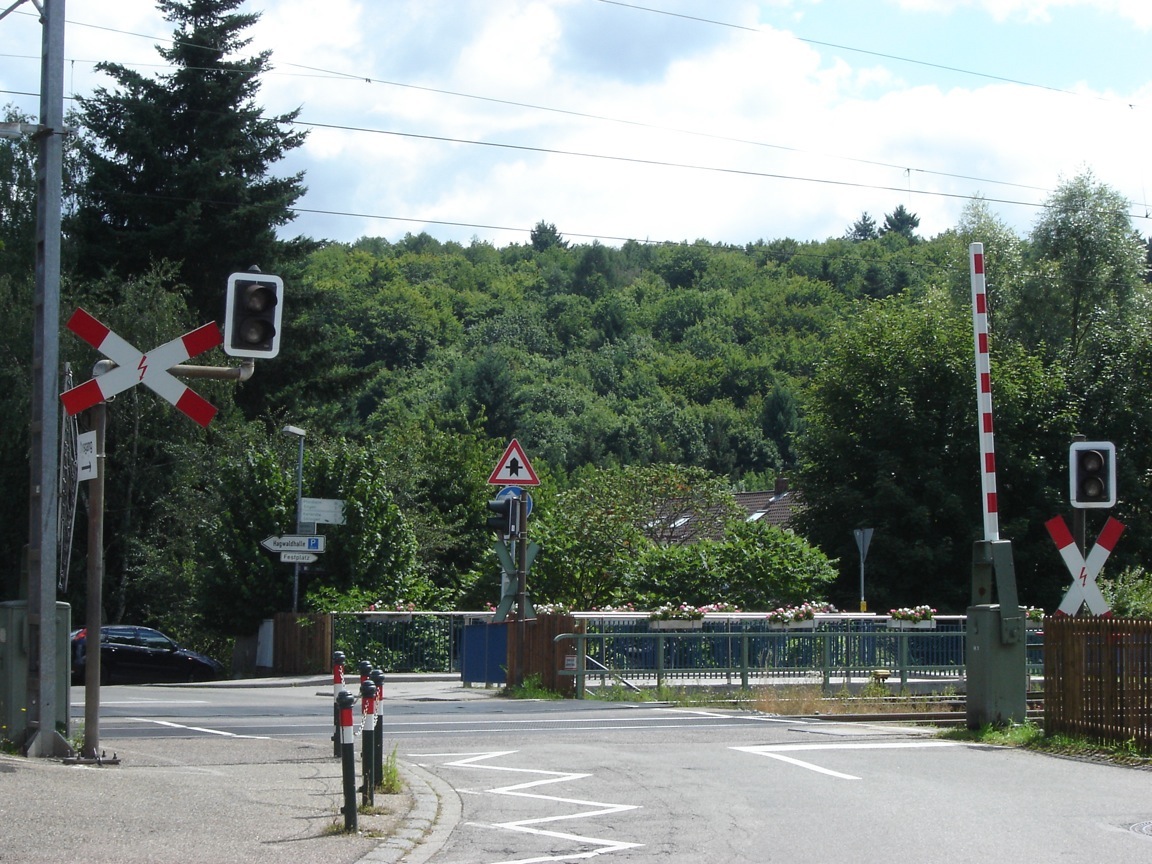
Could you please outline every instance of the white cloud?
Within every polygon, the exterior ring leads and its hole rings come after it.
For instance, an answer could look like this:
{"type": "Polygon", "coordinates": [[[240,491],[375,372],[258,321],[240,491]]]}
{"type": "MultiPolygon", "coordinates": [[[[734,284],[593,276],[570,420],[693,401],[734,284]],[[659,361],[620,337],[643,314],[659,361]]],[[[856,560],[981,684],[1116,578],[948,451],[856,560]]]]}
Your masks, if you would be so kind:
{"type": "Polygon", "coordinates": [[[975,8],[985,11],[997,22],[1015,18],[1026,21],[1049,21],[1054,10],[1066,10],[1089,9],[1116,15],[1132,22],[1142,29],[1152,28],[1152,4],[1145,0],[895,0],[899,8],[910,10],[950,13],[958,10],[975,8]]]}
{"type": "MultiPolygon", "coordinates": [[[[280,169],[307,172],[305,208],[355,214],[521,227],[521,234],[442,226],[428,229],[442,239],[523,240],[539,218],[556,223],[562,232],[671,240],[703,238],[736,243],[787,236],[810,240],[839,235],[865,210],[880,218],[900,203],[920,215],[927,236],[953,227],[968,195],[982,194],[1005,220],[1023,232],[1034,222],[1037,204],[1062,180],[1089,165],[1098,177],[1142,205],[1147,185],[1143,148],[1152,126],[1143,104],[1152,104],[1152,75],[1133,73],[1080,85],[1081,96],[907,66],[876,55],[845,53],[804,39],[826,38],[827,3],[720,0],[705,15],[740,25],[725,27],[581,0],[334,0],[253,0],[246,8],[263,13],[249,50],[273,49],[274,72],[263,78],[259,99],[270,115],[302,107],[301,120],[322,123],[280,169]],[[793,13],[804,15],[804,32],[794,35],[777,28],[793,13]],[[456,143],[438,138],[538,147],[540,152],[456,143]],[[544,151],[568,151],[622,158],[592,159],[544,151]],[[397,134],[377,134],[338,127],[366,127],[397,134]],[[627,159],[714,169],[660,166],[627,159]]],[[[152,64],[172,31],[149,0],[69,0],[69,19],[111,28],[68,27],[69,58],[152,64]]],[[[851,44],[871,50],[881,35],[900,34],[900,8],[998,13],[1005,37],[1021,37],[1020,64],[1051,60],[1037,28],[1018,23],[1029,14],[1085,15],[1085,3],[972,0],[895,0],[881,5],[851,44]]],[[[304,213],[289,230],[347,241],[367,232],[395,238],[421,224],[304,213]]],[[[37,23],[0,24],[0,53],[26,52],[37,23]]],[[[83,61],[69,66],[69,85],[88,93],[95,80],[83,61]]],[[[1146,4],[1114,2],[1093,7],[1134,22],[1146,4]]],[[[13,62],[0,67],[0,88],[14,85],[13,62]]],[[[967,66],[987,69],[995,58],[974,55],[967,66]]],[[[668,1],[660,6],[688,13],[699,5],[668,1]]],[[[919,57],[919,44],[894,53],[919,57]]]]}

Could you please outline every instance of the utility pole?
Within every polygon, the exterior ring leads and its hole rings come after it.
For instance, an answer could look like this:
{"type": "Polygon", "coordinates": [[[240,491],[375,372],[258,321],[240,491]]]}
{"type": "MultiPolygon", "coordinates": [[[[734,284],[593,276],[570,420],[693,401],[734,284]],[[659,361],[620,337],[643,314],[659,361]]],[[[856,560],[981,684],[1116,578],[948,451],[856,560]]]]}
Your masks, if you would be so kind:
{"type": "Polygon", "coordinates": [[[39,127],[33,132],[38,144],[36,209],[37,213],[30,439],[30,481],[28,566],[28,654],[27,697],[28,723],[24,750],[31,756],[67,755],[68,743],[55,729],[55,719],[60,712],[67,719],[67,699],[62,707],[58,703],[57,640],[56,609],[59,416],[58,395],[60,266],[62,190],[64,42],[65,0],[39,0],[43,31],[39,127]]]}

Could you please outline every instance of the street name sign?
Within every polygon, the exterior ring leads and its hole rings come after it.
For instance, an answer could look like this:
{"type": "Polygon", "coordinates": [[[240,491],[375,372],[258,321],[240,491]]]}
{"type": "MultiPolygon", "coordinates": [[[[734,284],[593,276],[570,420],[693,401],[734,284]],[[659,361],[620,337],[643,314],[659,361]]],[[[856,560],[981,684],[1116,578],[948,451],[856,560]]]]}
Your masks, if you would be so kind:
{"type": "Polygon", "coordinates": [[[280,561],[283,563],[315,563],[318,559],[318,555],[314,553],[306,552],[285,551],[280,553],[280,561]]]}
{"type": "Polygon", "coordinates": [[[296,552],[319,553],[325,552],[325,537],[321,535],[285,535],[281,536],[270,536],[261,541],[261,546],[272,552],[296,552]]]}

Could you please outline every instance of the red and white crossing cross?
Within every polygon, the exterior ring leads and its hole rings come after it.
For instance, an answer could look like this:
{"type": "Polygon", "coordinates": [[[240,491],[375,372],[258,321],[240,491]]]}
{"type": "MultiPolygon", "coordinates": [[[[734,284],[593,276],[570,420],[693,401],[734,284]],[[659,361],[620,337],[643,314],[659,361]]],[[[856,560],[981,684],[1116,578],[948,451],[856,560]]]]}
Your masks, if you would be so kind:
{"type": "Polygon", "coordinates": [[[140,383],[144,384],[200,425],[206,427],[217,413],[216,408],[168,372],[170,368],[223,343],[222,334],[215,323],[210,323],[160,346],[145,355],[82,308],[78,308],[67,323],[68,329],[116,363],[112,370],[63,393],[61,399],[68,415],[74,415],[140,383]]]}
{"type": "Polygon", "coordinates": [[[1075,616],[1085,602],[1093,614],[1103,616],[1112,614],[1110,608],[1095,582],[1099,573],[1125,528],[1123,524],[1112,518],[1108,519],[1096,542],[1086,558],[1079,551],[1063,517],[1057,516],[1047,522],[1046,526],[1073,578],[1073,582],[1055,615],[1075,616]]]}

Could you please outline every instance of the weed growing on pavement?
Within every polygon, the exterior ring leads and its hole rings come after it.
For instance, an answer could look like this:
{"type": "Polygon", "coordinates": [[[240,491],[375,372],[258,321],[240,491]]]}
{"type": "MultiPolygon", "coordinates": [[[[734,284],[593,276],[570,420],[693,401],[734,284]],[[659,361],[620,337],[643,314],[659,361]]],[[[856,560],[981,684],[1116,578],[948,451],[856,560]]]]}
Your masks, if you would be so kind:
{"type": "Polygon", "coordinates": [[[527,675],[521,685],[509,685],[504,688],[501,695],[511,698],[522,699],[551,700],[558,700],[563,698],[561,694],[547,688],[542,683],[540,674],[527,675]]]}
{"type": "Polygon", "coordinates": [[[403,789],[403,784],[400,775],[397,762],[397,745],[394,745],[389,755],[384,759],[382,767],[382,776],[376,790],[386,794],[399,794],[403,789]]]}
{"type": "Polygon", "coordinates": [[[614,682],[609,686],[594,688],[586,688],[585,699],[592,700],[618,702],[642,702],[651,700],[651,694],[643,690],[636,690],[625,686],[618,682],[614,682]]]}
{"type": "Polygon", "coordinates": [[[85,726],[83,721],[77,721],[74,725],[70,736],[68,737],[67,742],[73,753],[81,753],[85,737],[85,726]]]}

